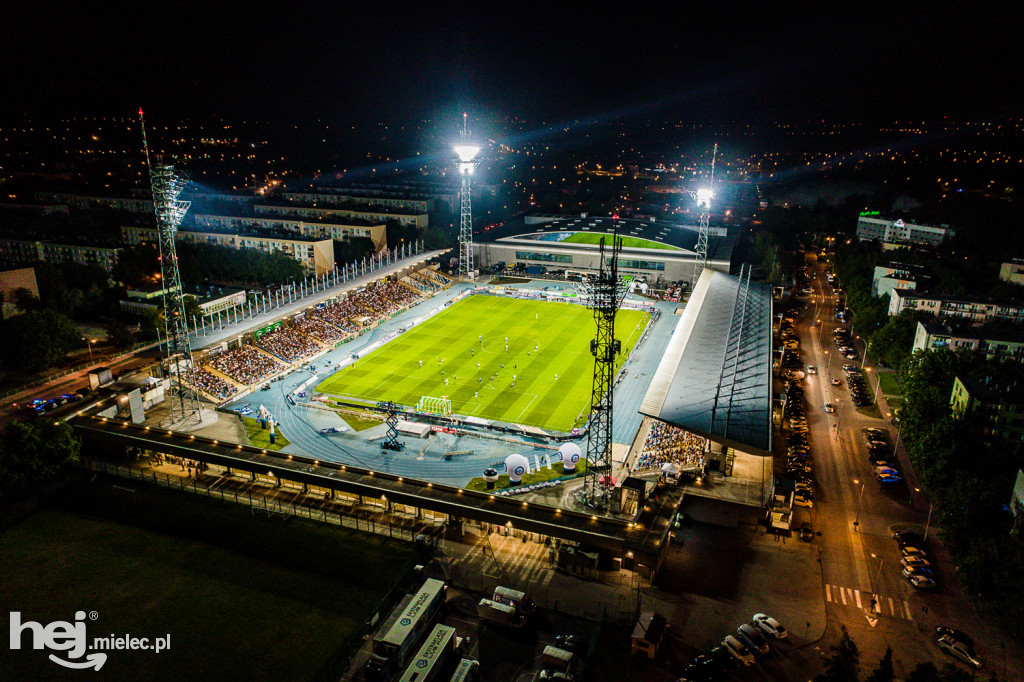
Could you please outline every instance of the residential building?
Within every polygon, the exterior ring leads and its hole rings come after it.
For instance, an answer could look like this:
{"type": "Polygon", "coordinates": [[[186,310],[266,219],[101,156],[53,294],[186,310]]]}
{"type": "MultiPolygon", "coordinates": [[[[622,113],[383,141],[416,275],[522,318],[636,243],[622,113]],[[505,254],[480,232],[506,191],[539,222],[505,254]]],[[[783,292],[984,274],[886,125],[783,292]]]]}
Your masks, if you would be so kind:
{"type": "Polygon", "coordinates": [[[5,319],[17,311],[15,292],[20,289],[25,289],[35,297],[39,298],[39,291],[34,268],[23,268],[0,272],[0,292],[3,296],[3,315],[5,319]]]}
{"type": "Polygon", "coordinates": [[[386,249],[386,226],[384,222],[372,222],[354,218],[335,217],[331,218],[308,216],[304,218],[289,218],[277,216],[245,216],[196,213],[186,217],[185,231],[189,231],[189,226],[194,226],[199,231],[209,230],[258,232],[269,231],[294,234],[300,237],[344,241],[359,237],[369,238],[373,242],[375,254],[386,249]]]}
{"type": "Polygon", "coordinates": [[[402,225],[423,228],[428,227],[429,221],[428,214],[397,211],[390,211],[382,207],[371,207],[350,206],[345,208],[335,207],[331,208],[323,207],[298,206],[289,202],[268,202],[253,207],[257,216],[276,216],[294,219],[317,220],[343,222],[355,220],[373,223],[384,223],[388,220],[394,220],[402,225]]]}
{"type": "Polygon", "coordinates": [[[76,263],[83,265],[97,265],[103,268],[108,274],[112,274],[117,263],[121,248],[112,246],[12,239],[0,239],[0,262],[10,264],[26,264],[40,261],[57,264],[76,263]]]}
{"type": "Polygon", "coordinates": [[[879,265],[874,268],[872,283],[872,293],[876,298],[891,294],[894,289],[916,290],[926,277],[923,266],[893,262],[887,265],[879,265]]]}
{"type": "MultiPolygon", "coordinates": [[[[186,290],[185,296],[195,296],[204,317],[208,317],[246,304],[246,290],[207,286],[197,288],[193,287],[186,290]]],[[[163,304],[163,295],[169,291],[162,287],[127,291],[127,300],[120,300],[121,309],[132,313],[139,314],[148,309],[159,309],[163,304]]],[[[190,319],[188,324],[194,323],[190,319]]]]}
{"type": "Polygon", "coordinates": [[[153,199],[145,197],[127,197],[119,196],[85,195],[73,193],[53,192],[36,192],[35,197],[38,201],[53,204],[57,204],[80,209],[112,209],[123,210],[141,213],[154,213],[153,199]]]}
{"type": "Polygon", "coordinates": [[[958,416],[969,416],[979,419],[983,422],[984,443],[985,447],[1009,447],[1015,451],[1024,451],[1024,384],[1019,384],[1015,381],[1001,381],[994,377],[975,378],[959,376],[955,378],[950,401],[951,408],[958,416]]]}
{"type": "Polygon", "coordinates": [[[927,246],[936,246],[951,238],[955,235],[955,230],[947,226],[938,227],[905,222],[901,219],[892,220],[881,218],[862,216],[858,219],[856,236],[861,240],[874,240],[889,244],[908,246],[914,245],[927,246]]]}
{"type": "Polygon", "coordinates": [[[280,197],[290,204],[302,204],[315,207],[325,207],[346,206],[370,208],[379,207],[388,211],[407,212],[421,214],[433,210],[434,200],[426,195],[411,196],[400,193],[377,192],[370,196],[343,189],[316,189],[318,190],[284,192],[280,197]]]}
{"type": "Polygon", "coordinates": [[[968,323],[955,324],[948,320],[929,320],[918,322],[913,346],[913,350],[930,350],[947,348],[956,351],[972,351],[983,353],[988,360],[1011,360],[1024,363],[1024,328],[980,326],[968,323]]]}
{"type": "MultiPolygon", "coordinates": [[[[243,248],[251,248],[267,253],[284,253],[298,260],[303,266],[306,272],[321,275],[335,269],[333,240],[295,235],[267,234],[240,232],[224,232],[180,230],[175,234],[178,241],[195,244],[211,244],[238,249],[243,248]]],[[[124,243],[129,244],[150,243],[158,238],[158,230],[152,227],[122,226],[121,232],[124,243]]]]}
{"type": "Polygon", "coordinates": [[[1024,259],[1012,259],[1011,261],[1002,263],[1000,268],[999,280],[1019,285],[1024,285],[1024,259]]]}
{"type": "Polygon", "coordinates": [[[978,322],[1003,321],[1020,324],[1024,322],[1024,302],[1012,300],[997,300],[988,298],[919,293],[917,291],[897,288],[892,290],[888,312],[890,316],[896,315],[905,310],[921,310],[939,316],[959,317],[978,322]]]}

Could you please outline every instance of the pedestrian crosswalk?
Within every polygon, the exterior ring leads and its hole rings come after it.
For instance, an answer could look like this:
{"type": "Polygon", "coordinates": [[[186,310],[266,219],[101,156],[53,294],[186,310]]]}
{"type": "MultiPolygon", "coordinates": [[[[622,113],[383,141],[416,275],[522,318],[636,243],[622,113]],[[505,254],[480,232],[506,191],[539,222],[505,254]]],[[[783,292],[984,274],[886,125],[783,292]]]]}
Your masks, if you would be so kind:
{"type": "Polygon", "coordinates": [[[859,609],[882,616],[886,616],[899,619],[914,620],[908,600],[882,595],[874,595],[869,591],[862,592],[859,590],[837,585],[825,584],[825,600],[835,604],[859,609]]]}

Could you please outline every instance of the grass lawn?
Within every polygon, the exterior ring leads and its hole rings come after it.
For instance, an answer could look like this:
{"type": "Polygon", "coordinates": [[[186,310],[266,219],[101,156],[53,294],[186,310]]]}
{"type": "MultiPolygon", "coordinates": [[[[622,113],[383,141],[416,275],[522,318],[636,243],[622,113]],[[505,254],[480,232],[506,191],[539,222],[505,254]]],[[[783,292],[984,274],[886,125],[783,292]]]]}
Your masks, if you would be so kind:
{"type": "MultiPolygon", "coordinates": [[[[632,248],[643,248],[667,250],[679,250],[676,247],[655,241],[626,236],[621,236],[623,247],[632,248]]],[[[599,244],[602,237],[606,237],[606,245],[611,245],[611,234],[584,232],[578,232],[561,241],[573,243],[599,244]]]]}
{"type": "MultiPolygon", "coordinates": [[[[138,488],[135,498],[112,497],[109,479],[102,478],[78,499],[60,501],[61,508],[45,508],[0,532],[0,600],[12,610],[20,610],[24,621],[73,620],[75,610],[96,611],[96,621],[86,620],[87,637],[124,636],[156,638],[170,635],[170,649],[164,652],[111,650],[101,672],[105,680],[188,679],[311,680],[326,669],[370,616],[389,587],[416,556],[406,546],[324,528],[312,523],[254,518],[244,509],[169,491],[155,490],[157,501],[152,505],[147,486],[127,485],[138,488]],[[224,542],[207,542],[209,536],[224,542]]],[[[18,652],[3,646],[0,663],[5,679],[73,679],[83,672],[64,669],[49,661],[45,653],[24,646],[18,652]]]]}
{"type": "Polygon", "coordinates": [[[290,443],[280,430],[279,426],[275,428],[275,443],[271,445],[269,428],[263,429],[258,420],[250,417],[243,417],[250,443],[253,447],[257,447],[263,449],[279,451],[290,443]]]}
{"type": "MultiPolygon", "coordinates": [[[[525,486],[543,482],[553,479],[562,477],[566,475],[560,462],[556,462],[549,468],[542,468],[523,475],[521,485],[525,486]]],[[[486,481],[481,477],[475,477],[465,486],[465,489],[483,492],[487,492],[486,481]]],[[[495,489],[499,490],[509,487],[510,477],[506,474],[501,474],[495,484],[495,489]]],[[[584,474],[588,464],[584,457],[576,465],[575,474],[584,474]]]]}
{"type": "MultiPolygon", "coordinates": [[[[338,397],[369,401],[390,400],[413,408],[422,396],[448,397],[456,414],[524,424],[568,432],[581,412],[585,418],[589,410],[593,363],[588,344],[596,333],[591,311],[580,305],[475,295],[461,301],[350,366],[324,380],[315,390],[338,397]]],[[[648,315],[636,310],[620,310],[615,326],[623,348],[618,362],[624,362],[642,333],[648,315]]]]}
{"type": "Polygon", "coordinates": [[[893,372],[879,372],[878,376],[881,386],[881,391],[884,396],[902,396],[902,388],[895,373],[893,372]]]}
{"type": "Polygon", "coordinates": [[[382,424],[383,420],[369,416],[369,413],[365,413],[365,416],[360,416],[353,410],[346,409],[338,413],[341,418],[355,431],[362,431],[382,424]]]}

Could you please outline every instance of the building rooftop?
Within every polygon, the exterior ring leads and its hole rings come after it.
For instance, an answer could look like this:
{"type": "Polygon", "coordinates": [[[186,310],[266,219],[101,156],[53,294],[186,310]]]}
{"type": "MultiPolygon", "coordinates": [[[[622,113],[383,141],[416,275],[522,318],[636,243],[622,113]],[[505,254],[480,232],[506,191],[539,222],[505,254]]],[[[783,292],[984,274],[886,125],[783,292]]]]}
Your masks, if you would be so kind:
{"type": "Polygon", "coordinates": [[[737,277],[705,269],[697,283],[675,330],[640,408],[640,412],[717,442],[758,454],[770,454],[772,429],[771,409],[772,393],[772,300],[770,287],[764,282],[745,282],[737,277]]]}
{"type": "Polygon", "coordinates": [[[958,376],[957,379],[964,385],[971,397],[984,403],[1009,404],[1024,404],[1024,382],[989,376],[981,377],[972,377],[958,376]]]}
{"type": "MultiPolygon", "coordinates": [[[[640,249],[654,250],[664,256],[681,255],[693,256],[698,237],[697,227],[665,222],[656,222],[608,217],[590,217],[566,216],[537,224],[528,224],[521,218],[482,232],[476,239],[481,242],[512,241],[525,247],[533,241],[537,245],[593,250],[599,248],[598,240],[601,235],[611,235],[614,228],[624,241],[623,252],[640,249]]],[[[708,260],[730,261],[737,235],[736,231],[727,231],[723,237],[717,227],[708,238],[708,260]]]]}

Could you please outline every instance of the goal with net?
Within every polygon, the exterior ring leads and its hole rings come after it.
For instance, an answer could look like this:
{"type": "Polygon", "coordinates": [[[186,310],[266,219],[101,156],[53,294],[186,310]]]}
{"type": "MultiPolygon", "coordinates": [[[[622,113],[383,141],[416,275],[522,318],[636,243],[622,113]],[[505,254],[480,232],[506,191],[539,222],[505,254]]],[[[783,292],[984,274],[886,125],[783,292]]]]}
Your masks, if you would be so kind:
{"type": "Polygon", "coordinates": [[[438,397],[422,396],[417,404],[417,411],[422,412],[447,415],[452,413],[452,408],[451,401],[446,397],[438,397]]]}

